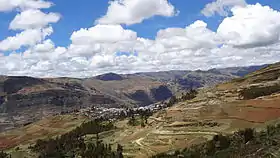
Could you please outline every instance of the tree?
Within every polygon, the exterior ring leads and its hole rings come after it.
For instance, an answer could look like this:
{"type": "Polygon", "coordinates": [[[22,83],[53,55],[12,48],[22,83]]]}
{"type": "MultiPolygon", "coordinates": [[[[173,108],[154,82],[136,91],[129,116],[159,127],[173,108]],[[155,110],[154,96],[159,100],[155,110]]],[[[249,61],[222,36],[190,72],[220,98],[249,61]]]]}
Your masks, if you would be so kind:
{"type": "Polygon", "coordinates": [[[12,156],[2,151],[0,153],[0,158],[10,158],[12,156]]]}
{"type": "Polygon", "coordinates": [[[172,96],[169,101],[167,105],[169,107],[173,106],[177,101],[177,98],[174,96],[172,96]]]}
{"type": "Polygon", "coordinates": [[[73,130],[61,136],[54,139],[44,140],[38,140],[34,146],[30,147],[31,150],[38,153],[39,157],[43,158],[54,157],[73,157],[80,156],[86,158],[98,157],[99,156],[111,157],[113,152],[111,150],[108,146],[99,141],[98,134],[101,132],[110,130],[114,127],[112,123],[104,123],[99,120],[94,120],[89,122],[85,123],[73,130]],[[83,138],[83,136],[89,134],[96,134],[96,143],[90,143],[86,144],[83,138]]]}
{"type": "Polygon", "coordinates": [[[230,140],[228,136],[219,135],[219,140],[220,150],[222,150],[227,149],[230,145],[230,140]]]}
{"type": "Polygon", "coordinates": [[[238,133],[243,139],[244,143],[246,143],[250,141],[254,138],[254,129],[248,128],[244,129],[246,130],[242,130],[238,131],[238,133]]]}
{"type": "Polygon", "coordinates": [[[126,117],[126,115],[124,111],[121,111],[120,113],[120,117],[119,115],[120,119],[122,119],[126,117]]]}
{"type": "Polygon", "coordinates": [[[145,124],[148,124],[148,116],[145,116],[144,120],[145,118],[145,124]]]}
{"type": "Polygon", "coordinates": [[[186,93],[187,94],[182,93],[181,100],[184,101],[194,99],[198,93],[196,90],[191,89],[190,91],[186,93]]]}
{"type": "Polygon", "coordinates": [[[216,151],[216,148],[214,140],[207,142],[205,147],[206,149],[206,154],[209,155],[214,155],[216,151]]]}
{"type": "Polygon", "coordinates": [[[266,128],[266,132],[268,136],[275,134],[273,133],[276,132],[276,127],[271,125],[268,125],[266,128]]]}
{"type": "Polygon", "coordinates": [[[141,127],[145,127],[144,117],[141,116],[141,127]]]}
{"type": "Polygon", "coordinates": [[[136,120],[134,116],[135,115],[132,115],[129,120],[128,123],[128,124],[132,126],[136,126],[137,124],[136,120]]]}
{"type": "Polygon", "coordinates": [[[122,155],[123,149],[123,148],[119,143],[117,146],[117,157],[119,158],[123,158],[123,153],[122,155]]]}
{"type": "Polygon", "coordinates": [[[244,137],[245,143],[249,142],[250,141],[254,138],[254,130],[250,128],[246,128],[244,131],[244,137]]]}

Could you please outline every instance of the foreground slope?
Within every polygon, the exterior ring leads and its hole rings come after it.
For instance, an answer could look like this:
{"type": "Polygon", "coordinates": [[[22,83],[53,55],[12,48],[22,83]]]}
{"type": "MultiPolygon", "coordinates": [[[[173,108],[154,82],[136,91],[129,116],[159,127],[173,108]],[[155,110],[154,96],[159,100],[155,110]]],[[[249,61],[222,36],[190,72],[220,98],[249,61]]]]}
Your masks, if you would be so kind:
{"type": "Polygon", "coordinates": [[[264,128],[268,124],[279,122],[280,114],[280,90],[266,91],[272,87],[279,87],[280,81],[280,64],[277,63],[248,75],[241,79],[237,79],[211,88],[202,88],[195,99],[187,101],[180,101],[174,106],[159,112],[150,117],[148,121],[148,126],[144,127],[132,127],[127,125],[125,121],[120,122],[116,125],[123,130],[117,131],[112,135],[106,136],[105,141],[112,143],[120,143],[124,145],[125,152],[126,156],[143,157],[154,155],[158,153],[181,149],[212,139],[216,134],[230,134],[240,129],[251,127],[260,130],[264,128]],[[259,96],[248,99],[242,95],[244,91],[254,94],[255,90],[249,91],[253,88],[260,88],[261,92],[259,96]]]}
{"type": "Polygon", "coordinates": [[[24,146],[28,147],[29,144],[33,144],[36,140],[41,139],[46,139],[50,138],[54,136],[61,135],[65,133],[70,131],[84,122],[90,120],[87,118],[82,116],[68,115],[62,115],[60,116],[55,116],[47,117],[42,120],[39,121],[14,130],[7,131],[0,134],[0,149],[8,149],[12,148],[16,146],[24,146]]]}
{"type": "Polygon", "coordinates": [[[224,135],[220,134],[214,136],[211,140],[186,148],[182,150],[176,150],[175,152],[161,153],[152,157],[156,158],[176,158],[181,157],[188,158],[192,158],[196,157],[201,158],[244,158],[242,157],[251,158],[263,158],[280,157],[280,151],[279,153],[280,143],[280,138],[279,140],[280,132],[280,123],[273,125],[268,125],[265,130],[260,131],[256,131],[252,128],[248,128],[232,133],[234,134],[224,135]]]}

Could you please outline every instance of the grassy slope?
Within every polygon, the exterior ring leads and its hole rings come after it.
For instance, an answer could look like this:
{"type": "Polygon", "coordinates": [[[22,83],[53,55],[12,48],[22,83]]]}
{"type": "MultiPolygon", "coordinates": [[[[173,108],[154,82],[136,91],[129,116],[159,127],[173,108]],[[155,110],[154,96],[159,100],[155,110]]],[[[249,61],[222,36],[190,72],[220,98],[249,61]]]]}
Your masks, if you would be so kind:
{"type": "Polygon", "coordinates": [[[266,86],[279,81],[276,81],[280,74],[278,71],[280,68],[280,64],[277,63],[247,76],[243,79],[234,80],[230,82],[211,88],[201,89],[197,97],[191,101],[181,102],[170,108],[153,115],[149,120],[150,125],[144,128],[138,127],[129,127],[123,122],[119,123],[122,130],[118,131],[111,135],[107,136],[104,140],[114,143],[120,143],[124,145],[125,153],[127,156],[144,157],[150,156],[162,152],[188,147],[194,144],[200,143],[206,140],[212,139],[213,135],[220,134],[230,134],[240,129],[251,127],[260,130],[270,123],[277,123],[280,116],[280,109],[279,105],[280,99],[280,94],[274,94],[250,100],[240,100],[238,96],[239,94],[239,90],[245,87],[253,85],[266,86]]]}
{"type": "MultiPolygon", "coordinates": [[[[127,120],[116,122],[118,129],[112,132],[107,133],[101,136],[105,142],[114,144],[121,143],[124,147],[124,155],[136,157],[145,157],[154,155],[158,153],[184,148],[212,139],[213,136],[220,133],[225,134],[229,134],[241,128],[252,127],[257,128],[257,130],[261,129],[269,123],[275,123],[280,116],[280,108],[278,104],[280,100],[280,95],[276,94],[255,99],[249,100],[240,100],[238,97],[238,92],[242,87],[257,83],[264,85],[270,82],[275,82],[274,72],[277,76],[278,69],[280,66],[276,64],[256,72],[241,79],[219,85],[213,88],[201,89],[197,97],[191,101],[181,102],[170,108],[160,111],[149,118],[148,123],[149,125],[143,128],[139,126],[133,127],[127,125],[127,120]],[[265,78],[263,75],[267,75],[265,78]]],[[[34,125],[27,126],[22,129],[24,134],[20,132],[13,132],[0,138],[10,141],[13,140],[21,140],[22,144],[26,144],[31,143],[25,139],[28,138],[37,139],[60,134],[66,131],[64,126],[58,128],[54,127],[61,119],[54,119],[55,122],[38,123],[48,127],[42,129],[40,126],[34,125]],[[41,133],[37,137],[36,133],[41,133]]],[[[73,127],[80,123],[82,119],[78,119],[76,123],[70,116],[64,121],[72,123],[68,127],[73,127]]]]}
{"type": "Polygon", "coordinates": [[[27,149],[29,145],[34,143],[37,139],[45,139],[66,133],[70,131],[84,122],[88,120],[88,119],[80,116],[68,115],[63,115],[59,116],[55,116],[43,119],[43,120],[37,122],[18,129],[17,129],[3,133],[0,134],[0,149],[4,149],[8,150],[8,152],[12,153],[12,157],[14,154],[14,157],[19,157],[30,156],[29,150],[27,149]],[[19,150],[15,150],[17,146],[18,148],[19,146],[19,150]]]}
{"type": "Polygon", "coordinates": [[[279,152],[280,144],[280,138],[279,140],[280,132],[280,124],[276,124],[278,125],[269,126],[264,130],[257,132],[252,129],[241,130],[230,135],[220,135],[213,137],[213,139],[204,143],[199,144],[183,150],[177,150],[176,152],[168,153],[161,153],[153,158],[173,158],[181,157],[190,158],[194,157],[205,158],[239,158],[243,157],[250,158],[263,158],[280,157],[280,150],[279,152]]]}

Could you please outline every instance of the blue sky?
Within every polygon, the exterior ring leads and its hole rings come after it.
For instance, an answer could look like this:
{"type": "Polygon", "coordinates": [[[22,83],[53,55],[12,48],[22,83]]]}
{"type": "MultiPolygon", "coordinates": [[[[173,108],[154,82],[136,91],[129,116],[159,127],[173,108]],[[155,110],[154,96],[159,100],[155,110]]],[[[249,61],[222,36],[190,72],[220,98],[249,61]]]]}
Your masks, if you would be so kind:
{"type": "Polygon", "coordinates": [[[174,70],[192,70],[257,65],[273,63],[280,61],[280,0],[110,0],[84,0],[80,1],[74,0],[25,0],[0,0],[0,63],[0,75],[20,75],[40,77],[55,77],[59,76],[76,77],[88,77],[109,72],[122,73],[148,72],[174,70]]]}
{"type": "MultiPolygon", "coordinates": [[[[46,12],[59,12],[62,16],[61,20],[57,23],[53,25],[55,32],[50,38],[59,46],[68,46],[71,42],[69,38],[73,32],[82,28],[88,28],[94,25],[94,21],[99,18],[106,13],[108,6],[108,0],[85,0],[81,1],[71,0],[67,0],[67,2],[60,0],[51,0],[55,5],[49,9],[45,9],[46,12]]],[[[140,37],[154,39],[155,36],[158,30],[171,27],[185,27],[190,24],[197,20],[202,20],[206,22],[211,30],[216,30],[221,21],[223,17],[217,15],[212,17],[207,17],[203,16],[200,12],[204,7],[207,4],[214,0],[170,0],[168,1],[174,5],[176,9],[180,11],[179,15],[174,17],[163,17],[157,16],[146,20],[140,24],[135,24],[126,28],[136,31],[140,37]]],[[[9,12],[7,13],[0,14],[0,40],[5,38],[5,37],[14,35],[16,32],[7,29],[11,20],[13,19],[17,12],[9,12]]],[[[279,10],[280,6],[279,0],[247,0],[247,3],[251,4],[260,3],[264,5],[268,5],[273,8],[279,10]]]]}
{"type": "MultiPolygon", "coordinates": [[[[57,0],[51,0],[56,5],[46,11],[51,12],[59,12],[62,16],[61,20],[57,23],[53,25],[55,31],[57,32],[51,36],[54,42],[58,45],[63,46],[67,46],[70,42],[69,38],[73,31],[79,30],[81,28],[87,28],[93,26],[95,20],[106,14],[108,6],[108,0],[98,0],[98,2],[93,0],[83,0],[83,2],[78,1],[74,0],[70,0],[65,3],[65,1],[57,0]]],[[[170,27],[184,27],[189,24],[193,22],[197,19],[204,18],[199,11],[208,3],[212,0],[198,0],[189,2],[181,0],[171,0],[170,3],[172,3],[180,12],[179,16],[171,17],[163,17],[157,16],[146,20],[142,23],[126,27],[137,32],[139,36],[153,39],[159,29],[170,27]]],[[[14,17],[16,13],[7,13],[5,14],[0,14],[1,23],[0,24],[0,40],[16,32],[8,31],[8,27],[10,22],[14,17]]],[[[212,28],[215,29],[215,25],[213,22],[212,28]]],[[[211,21],[217,20],[215,18],[211,21]]]]}

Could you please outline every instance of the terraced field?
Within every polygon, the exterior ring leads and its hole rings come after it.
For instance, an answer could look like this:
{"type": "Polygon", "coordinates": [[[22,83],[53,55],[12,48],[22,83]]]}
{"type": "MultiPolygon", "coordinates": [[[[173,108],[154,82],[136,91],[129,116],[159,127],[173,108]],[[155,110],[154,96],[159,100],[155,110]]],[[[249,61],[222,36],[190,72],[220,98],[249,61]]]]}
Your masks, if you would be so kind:
{"type": "MultiPolygon", "coordinates": [[[[163,152],[173,151],[179,149],[183,149],[192,145],[200,143],[212,139],[214,135],[220,134],[229,134],[241,129],[251,127],[260,130],[269,123],[275,123],[280,121],[280,92],[267,93],[263,96],[258,97],[254,99],[245,99],[240,95],[242,90],[252,87],[260,87],[264,90],[269,87],[280,84],[280,64],[278,63],[249,75],[241,79],[237,79],[227,83],[221,84],[211,88],[204,88],[200,89],[197,97],[191,100],[180,102],[169,108],[160,111],[156,113],[148,119],[148,123],[145,127],[137,126],[128,126],[128,119],[115,122],[116,129],[108,132],[101,133],[100,138],[106,143],[112,144],[114,148],[118,144],[122,145],[124,149],[123,153],[127,157],[132,157],[145,158],[163,152]]],[[[21,149],[14,152],[14,149],[9,151],[15,154],[19,154],[15,157],[24,157],[20,153],[36,140],[62,134],[72,129],[88,119],[82,117],[67,115],[65,116],[58,116],[45,119],[34,124],[28,125],[18,130],[6,133],[0,135],[0,148],[6,148],[19,146],[21,149]]],[[[90,141],[95,136],[89,136],[85,137],[90,141]]]]}
{"type": "Polygon", "coordinates": [[[114,144],[119,143],[123,145],[125,150],[125,155],[128,157],[144,157],[151,156],[157,153],[172,151],[175,149],[182,149],[195,144],[211,139],[215,135],[220,133],[225,134],[229,134],[241,129],[251,127],[261,131],[268,123],[275,122],[279,122],[280,114],[280,93],[276,93],[249,100],[244,100],[240,98],[240,92],[244,87],[257,86],[265,87],[280,82],[275,76],[271,81],[257,75],[265,75],[268,70],[268,75],[272,75],[269,70],[263,68],[262,72],[254,73],[253,78],[249,76],[249,77],[242,80],[238,80],[216,86],[217,87],[200,89],[196,98],[190,101],[181,102],[170,108],[160,111],[148,119],[148,126],[143,128],[139,127],[132,127],[127,125],[126,121],[117,122],[117,126],[120,130],[108,135],[104,139],[104,141],[114,144]]]}
{"type": "MultiPolygon", "coordinates": [[[[232,133],[240,128],[253,127],[261,130],[268,122],[275,121],[280,117],[279,107],[280,95],[276,94],[259,98],[252,100],[238,100],[238,95],[233,92],[218,90],[214,88],[212,89],[201,89],[197,97],[191,101],[181,102],[172,107],[158,112],[148,119],[148,125],[145,127],[138,126],[134,127],[128,125],[126,120],[116,122],[117,129],[109,132],[102,133],[100,137],[104,142],[112,144],[114,147],[117,143],[124,145],[124,155],[127,157],[145,157],[154,155],[158,153],[170,151],[177,149],[182,149],[205,141],[220,133],[227,134],[232,133]]],[[[42,139],[62,134],[72,129],[87,119],[74,116],[68,115],[66,116],[58,116],[40,121],[38,123],[29,125],[18,130],[0,135],[0,145],[5,148],[19,146],[21,150],[17,151],[12,150],[14,154],[19,154],[37,139],[42,139]]],[[[92,136],[88,136],[89,141],[90,140],[92,136]]],[[[24,157],[22,155],[16,157],[24,157]]]]}

